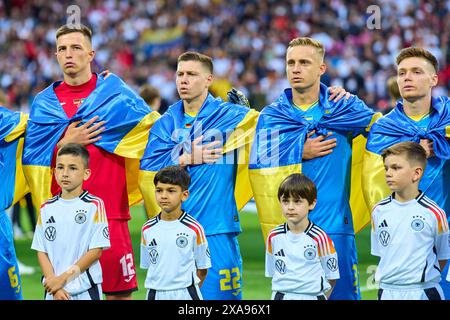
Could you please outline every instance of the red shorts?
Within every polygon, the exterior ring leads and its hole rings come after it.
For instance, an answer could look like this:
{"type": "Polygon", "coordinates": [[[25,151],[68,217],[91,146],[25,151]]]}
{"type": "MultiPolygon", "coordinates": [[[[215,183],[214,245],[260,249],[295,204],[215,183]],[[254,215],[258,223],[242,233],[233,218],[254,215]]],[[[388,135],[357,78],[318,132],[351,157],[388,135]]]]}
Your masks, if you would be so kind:
{"type": "Polygon", "coordinates": [[[103,251],[100,261],[103,275],[103,281],[102,288],[104,294],[111,295],[126,294],[137,290],[137,283],[133,252],[130,234],[128,227],[128,220],[108,220],[111,247],[103,251]]]}

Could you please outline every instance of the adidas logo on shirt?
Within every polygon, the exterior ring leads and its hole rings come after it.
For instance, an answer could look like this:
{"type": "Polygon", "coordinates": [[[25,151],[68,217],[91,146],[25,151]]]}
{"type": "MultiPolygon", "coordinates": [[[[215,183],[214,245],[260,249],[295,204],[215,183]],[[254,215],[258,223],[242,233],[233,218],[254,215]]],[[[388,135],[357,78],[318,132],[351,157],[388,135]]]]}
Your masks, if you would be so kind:
{"type": "Polygon", "coordinates": [[[380,223],[379,228],[380,228],[388,227],[386,220],[383,220],[381,224],[380,223]]]}
{"type": "Polygon", "coordinates": [[[275,252],[275,256],[280,256],[284,257],[285,256],[284,251],[282,248],[281,250],[279,250],[276,254],[275,252]]]}
{"type": "Polygon", "coordinates": [[[48,219],[49,220],[45,222],[48,224],[53,223],[55,223],[55,220],[53,216],[52,216],[48,219]]]}
{"type": "Polygon", "coordinates": [[[157,246],[156,240],[154,238],[149,244],[150,247],[154,247],[157,246]]]}

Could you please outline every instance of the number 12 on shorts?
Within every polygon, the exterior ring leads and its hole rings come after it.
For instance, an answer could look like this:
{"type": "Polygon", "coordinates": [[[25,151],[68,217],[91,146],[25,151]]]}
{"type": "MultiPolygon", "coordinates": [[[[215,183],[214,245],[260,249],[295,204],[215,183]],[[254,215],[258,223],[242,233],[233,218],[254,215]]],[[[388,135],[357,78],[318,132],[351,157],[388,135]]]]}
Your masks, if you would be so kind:
{"type": "Polygon", "coordinates": [[[220,269],[219,274],[224,276],[224,278],[220,279],[220,287],[221,291],[240,289],[241,285],[239,281],[240,281],[241,277],[239,268],[237,267],[231,269],[220,269]]]}
{"type": "Polygon", "coordinates": [[[123,276],[126,277],[125,281],[128,282],[134,277],[135,273],[133,257],[134,256],[130,253],[121,257],[120,262],[122,266],[123,276]]]}

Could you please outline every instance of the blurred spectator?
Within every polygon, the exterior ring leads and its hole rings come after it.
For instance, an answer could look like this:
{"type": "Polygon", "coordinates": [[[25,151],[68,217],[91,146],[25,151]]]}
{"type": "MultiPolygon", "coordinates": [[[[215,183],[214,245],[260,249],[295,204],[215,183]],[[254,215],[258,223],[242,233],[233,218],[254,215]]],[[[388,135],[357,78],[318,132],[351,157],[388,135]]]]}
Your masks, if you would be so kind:
{"type": "Polygon", "coordinates": [[[0,90],[0,106],[2,106],[9,109],[9,105],[8,98],[3,90],[0,90]]]}
{"type": "MultiPolygon", "coordinates": [[[[290,1],[286,0],[190,0],[144,1],[120,0],[78,0],[81,13],[81,21],[90,25],[94,32],[93,45],[97,53],[95,60],[96,72],[106,68],[118,74],[136,90],[147,82],[159,90],[163,103],[171,104],[178,100],[174,78],[176,59],[180,53],[189,50],[201,51],[215,58],[217,85],[215,94],[222,96],[226,87],[233,86],[244,92],[249,97],[252,107],[258,109],[274,100],[274,93],[286,86],[284,64],[286,44],[295,36],[310,36],[320,40],[326,48],[328,71],[322,80],[328,85],[343,85],[347,90],[360,96],[367,104],[376,108],[383,108],[389,100],[386,84],[389,77],[395,75],[395,57],[401,48],[413,45],[425,47],[438,57],[441,67],[439,84],[434,90],[434,94],[448,94],[450,87],[450,52],[449,48],[450,30],[450,1],[377,0],[370,3],[365,1],[331,0],[290,1]],[[368,29],[367,24],[370,14],[366,12],[368,5],[378,5],[381,12],[380,29],[368,29]]],[[[66,0],[54,2],[41,0],[29,1],[0,1],[0,87],[6,91],[12,105],[26,112],[35,94],[60,77],[58,65],[53,57],[55,27],[67,22],[67,9],[73,1],[66,0]]]]}
{"type": "Polygon", "coordinates": [[[388,108],[384,110],[382,110],[383,114],[385,114],[392,110],[396,105],[397,100],[401,99],[401,97],[397,81],[397,76],[393,76],[388,79],[387,83],[387,87],[389,94],[390,99],[389,102],[388,108]]]}
{"type": "Polygon", "coordinates": [[[159,91],[154,87],[148,84],[143,84],[140,89],[139,94],[144,100],[151,108],[153,111],[157,111],[161,114],[164,113],[167,108],[167,105],[165,108],[161,108],[161,97],[159,91]]]}

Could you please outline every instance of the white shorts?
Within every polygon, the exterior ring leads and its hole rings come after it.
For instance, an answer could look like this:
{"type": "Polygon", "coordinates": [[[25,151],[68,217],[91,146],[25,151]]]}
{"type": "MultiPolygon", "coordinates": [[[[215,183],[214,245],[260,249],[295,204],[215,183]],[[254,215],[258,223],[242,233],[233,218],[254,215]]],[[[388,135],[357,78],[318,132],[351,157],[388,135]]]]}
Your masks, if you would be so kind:
{"type": "Polygon", "coordinates": [[[391,288],[387,289],[379,289],[378,294],[378,300],[444,300],[444,295],[442,289],[439,284],[434,287],[425,289],[421,288],[407,289],[395,289],[391,288]]]}
{"type": "Polygon", "coordinates": [[[173,290],[161,290],[147,289],[147,300],[203,300],[201,293],[197,285],[191,285],[190,287],[181,289],[173,290]]]}
{"type": "Polygon", "coordinates": [[[301,294],[295,293],[287,293],[283,292],[273,291],[272,294],[272,300],[327,300],[326,295],[322,294],[316,295],[301,294]]]}
{"type": "MultiPolygon", "coordinates": [[[[76,295],[71,295],[69,300],[102,300],[102,294],[103,296],[102,290],[102,286],[101,284],[97,284],[89,289],[89,290],[83,292],[76,295]]],[[[54,300],[53,295],[46,293],[45,296],[45,300],[54,300]]]]}

